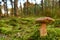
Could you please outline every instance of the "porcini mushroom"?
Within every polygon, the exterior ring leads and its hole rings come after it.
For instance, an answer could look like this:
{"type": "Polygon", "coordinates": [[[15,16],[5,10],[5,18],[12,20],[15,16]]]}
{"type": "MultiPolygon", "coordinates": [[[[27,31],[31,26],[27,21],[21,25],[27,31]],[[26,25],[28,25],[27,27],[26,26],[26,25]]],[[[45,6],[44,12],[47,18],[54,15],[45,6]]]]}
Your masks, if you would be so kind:
{"type": "Polygon", "coordinates": [[[39,28],[40,34],[40,36],[46,36],[47,34],[46,24],[51,22],[56,21],[52,18],[48,17],[40,17],[42,18],[38,18],[37,17],[36,22],[41,23],[41,27],[39,28]]]}

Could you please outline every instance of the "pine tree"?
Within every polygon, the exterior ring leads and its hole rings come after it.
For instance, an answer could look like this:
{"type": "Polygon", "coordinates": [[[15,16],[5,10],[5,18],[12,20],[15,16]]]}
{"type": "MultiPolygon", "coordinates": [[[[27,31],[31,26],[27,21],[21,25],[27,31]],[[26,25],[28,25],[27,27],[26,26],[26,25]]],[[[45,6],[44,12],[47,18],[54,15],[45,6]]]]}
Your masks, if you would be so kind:
{"type": "Polygon", "coordinates": [[[8,11],[7,4],[7,0],[2,0],[4,4],[4,7],[5,15],[9,16],[8,15],[8,11]]]}
{"type": "Polygon", "coordinates": [[[18,16],[18,0],[14,0],[14,16],[18,16]]]}
{"type": "Polygon", "coordinates": [[[59,1],[59,8],[60,6],[60,0],[59,1]]]}
{"type": "Polygon", "coordinates": [[[0,18],[2,14],[1,5],[1,1],[0,3],[0,18]]]}
{"type": "Polygon", "coordinates": [[[13,2],[14,1],[10,0],[12,8],[12,10],[11,15],[14,16],[14,11],[13,8],[14,10],[13,6],[13,2]]]}

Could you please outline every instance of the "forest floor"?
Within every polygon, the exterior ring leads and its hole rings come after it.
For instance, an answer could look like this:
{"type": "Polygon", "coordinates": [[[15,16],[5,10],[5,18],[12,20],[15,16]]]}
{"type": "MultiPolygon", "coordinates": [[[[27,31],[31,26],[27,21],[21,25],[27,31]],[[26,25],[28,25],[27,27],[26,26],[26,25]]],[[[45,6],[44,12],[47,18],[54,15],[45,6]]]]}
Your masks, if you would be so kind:
{"type": "MultiPolygon", "coordinates": [[[[38,30],[40,26],[40,25],[35,23],[35,19],[38,17],[34,18],[33,17],[31,18],[32,17],[25,18],[21,18],[14,17],[10,18],[2,18],[0,21],[0,40],[60,40],[60,28],[59,27],[55,27],[56,25],[56,22],[52,24],[48,24],[47,27],[48,35],[45,37],[40,37],[39,34],[39,30],[38,30]]],[[[59,23],[60,19],[57,23],[58,25],[60,22],[59,23]]]]}

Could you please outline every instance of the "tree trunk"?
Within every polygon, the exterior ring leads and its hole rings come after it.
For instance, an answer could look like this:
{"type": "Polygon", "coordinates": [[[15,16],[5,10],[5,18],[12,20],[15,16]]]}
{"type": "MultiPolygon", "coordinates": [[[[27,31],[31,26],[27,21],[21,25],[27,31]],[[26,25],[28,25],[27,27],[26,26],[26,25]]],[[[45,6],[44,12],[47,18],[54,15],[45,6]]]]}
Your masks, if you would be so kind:
{"type": "Polygon", "coordinates": [[[2,0],[4,3],[4,7],[5,15],[8,16],[8,11],[7,4],[7,0],[2,0]]]}
{"type": "Polygon", "coordinates": [[[59,8],[60,6],[60,0],[59,1],[59,8]]]}
{"type": "Polygon", "coordinates": [[[14,1],[10,0],[12,8],[12,10],[11,15],[14,16],[14,11],[13,8],[14,10],[13,6],[13,2],[14,1]]]}
{"type": "Polygon", "coordinates": [[[1,7],[2,9],[1,5],[1,1],[0,4],[0,18],[2,14],[2,12],[1,7]]]}
{"type": "Polygon", "coordinates": [[[44,11],[43,0],[41,0],[42,12],[42,16],[44,16],[44,13],[43,15],[44,11]]]}
{"type": "Polygon", "coordinates": [[[14,16],[18,16],[18,0],[14,0],[14,16]]]}
{"type": "Polygon", "coordinates": [[[6,1],[6,11],[8,17],[8,9],[7,4],[7,0],[6,1]]]}

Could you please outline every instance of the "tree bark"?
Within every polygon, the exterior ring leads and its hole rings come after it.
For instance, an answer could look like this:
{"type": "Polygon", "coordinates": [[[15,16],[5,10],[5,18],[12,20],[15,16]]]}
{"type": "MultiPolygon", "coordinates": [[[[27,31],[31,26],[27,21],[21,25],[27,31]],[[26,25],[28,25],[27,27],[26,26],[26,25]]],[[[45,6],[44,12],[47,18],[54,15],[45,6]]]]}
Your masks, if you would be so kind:
{"type": "Polygon", "coordinates": [[[18,16],[18,0],[14,0],[14,16],[18,16]]]}
{"type": "Polygon", "coordinates": [[[14,10],[13,6],[13,2],[14,1],[10,0],[12,8],[12,10],[11,15],[14,16],[14,11],[13,8],[14,10]]]}
{"type": "Polygon", "coordinates": [[[8,16],[8,11],[7,4],[7,0],[2,0],[4,3],[4,7],[5,15],[8,16]]]}
{"type": "Polygon", "coordinates": [[[41,6],[42,10],[42,16],[44,16],[43,12],[44,14],[44,7],[43,0],[41,0],[41,4],[42,8],[41,6]]]}
{"type": "Polygon", "coordinates": [[[2,12],[1,7],[2,9],[1,5],[1,1],[0,4],[0,18],[2,14],[2,12]]]}
{"type": "Polygon", "coordinates": [[[7,0],[6,1],[6,11],[8,17],[8,9],[7,4],[7,0]]]}
{"type": "Polygon", "coordinates": [[[59,9],[60,7],[60,0],[59,1],[59,9]]]}

